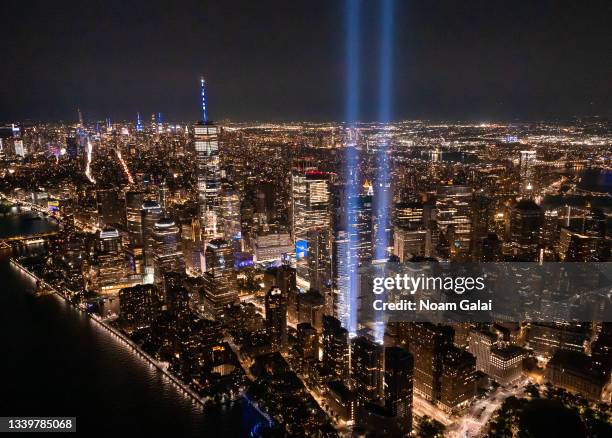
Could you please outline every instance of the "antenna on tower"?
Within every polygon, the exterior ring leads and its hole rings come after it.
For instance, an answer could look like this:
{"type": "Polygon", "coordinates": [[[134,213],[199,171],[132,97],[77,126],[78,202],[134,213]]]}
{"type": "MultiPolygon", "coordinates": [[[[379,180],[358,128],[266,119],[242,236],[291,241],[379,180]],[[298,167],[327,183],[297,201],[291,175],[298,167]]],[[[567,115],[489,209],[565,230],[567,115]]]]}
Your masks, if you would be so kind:
{"type": "Polygon", "coordinates": [[[200,80],[201,90],[201,100],[202,110],[203,122],[205,123],[207,122],[206,109],[205,85],[205,81],[203,75],[200,80]]]}
{"type": "Polygon", "coordinates": [[[143,127],[142,124],[140,117],[140,113],[138,112],[137,111],[137,116],[136,131],[139,132],[143,131],[143,127]]]}

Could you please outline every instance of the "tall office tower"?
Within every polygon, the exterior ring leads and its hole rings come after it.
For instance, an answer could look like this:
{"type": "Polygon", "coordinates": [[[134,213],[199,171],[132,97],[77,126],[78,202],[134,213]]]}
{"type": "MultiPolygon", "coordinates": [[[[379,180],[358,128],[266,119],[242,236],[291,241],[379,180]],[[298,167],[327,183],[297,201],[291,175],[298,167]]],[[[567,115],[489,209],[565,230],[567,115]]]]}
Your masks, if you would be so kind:
{"type": "Polygon", "coordinates": [[[198,215],[198,207],[196,203],[189,203],[182,206],[177,213],[179,218],[181,233],[182,250],[184,255],[186,267],[188,271],[193,272],[200,273],[204,265],[203,254],[200,237],[201,235],[200,229],[201,224],[198,215]]]}
{"type": "Polygon", "coordinates": [[[161,310],[162,302],[158,288],[154,285],[149,284],[147,285],[134,285],[136,286],[121,289],[119,293],[119,316],[123,328],[129,331],[135,330],[146,327],[150,327],[153,322],[161,310]]]}
{"type": "Polygon", "coordinates": [[[536,151],[530,150],[520,151],[520,160],[519,164],[520,168],[520,174],[521,184],[520,191],[523,196],[528,198],[533,196],[535,180],[535,171],[536,151]]]}
{"type": "Polygon", "coordinates": [[[116,190],[110,189],[96,190],[96,201],[99,226],[113,226],[119,224],[125,223],[125,212],[122,207],[124,203],[119,201],[119,194],[116,190]]]}
{"type": "Polygon", "coordinates": [[[467,408],[476,394],[475,359],[473,355],[453,345],[448,348],[444,356],[440,381],[440,393],[438,404],[443,410],[449,413],[455,413],[467,408]]]}
{"type": "Polygon", "coordinates": [[[385,406],[396,419],[400,433],[404,436],[409,434],[412,429],[413,384],[413,373],[414,363],[412,355],[406,350],[400,347],[387,347],[385,350],[385,370],[384,379],[385,395],[384,393],[385,406]]]}
{"type": "Polygon", "coordinates": [[[298,294],[297,299],[297,318],[298,322],[309,322],[313,327],[319,331],[322,331],[323,325],[323,315],[326,314],[326,306],[325,297],[318,291],[312,289],[307,292],[298,294]]]}
{"type": "Polygon", "coordinates": [[[545,210],[544,212],[540,238],[541,246],[543,251],[544,261],[555,261],[557,257],[557,251],[560,234],[560,229],[559,212],[556,208],[551,210],[545,210]]]}
{"type": "Polygon", "coordinates": [[[592,255],[593,261],[606,262],[610,260],[612,253],[612,239],[607,236],[607,218],[604,212],[601,208],[594,208],[588,216],[585,225],[585,234],[594,239],[593,253],[592,255]]]}
{"type": "Polygon", "coordinates": [[[153,282],[153,255],[154,241],[153,237],[155,225],[163,216],[163,211],[157,202],[147,200],[143,202],[141,209],[141,216],[142,238],[143,247],[144,271],[147,276],[145,280],[147,282],[153,282]]]}
{"type": "Polygon", "coordinates": [[[66,137],[66,152],[67,156],[71,159],[76,159],[79,153],[79,143],[76,132],[73,130],[71,130],[66,137]]]}
{"type": "Polygon", "coordinates": [[[303,362],[316,362],[319,358],[319,336],[316,329],[309,323],[301,323],[297,325],[297,344],[296,348],[303,362]]]}
{"type": "Polygon", "coordinates": [[[373,229],[372,225],[373,219],[372,215],[373,197],[370,190],[368,193],[358,195],[349,205],[346,212],[349,216],[349,239],[351,243],[350,248],[351,254],[354,254],[358,266],[369,263],[373,257],[373,229]]]}
{"type": "Polygon", "coordinates": [[[325,315],[323,319],[323,365],[328,368],[335,377],[339,379],[344,379],[348,378],[349,372],[349,340],[348,331],[342,327],[339,320],[331,316],[325,315]]]}
{"type": "Polygon", "coordinates": [[[292,184],[292,232],[296,248],[297,270],[297,276],[307,282],[312,281],[309,277],[307,257],[308,247],[308,231],[322,228],[327,229],[331,226],[329,207],[330,196],[328,182],[328,174],[316,171],[307,171],[305,172],[293,172],[291,180],[292,184]]]}
{"type": "Polygon", "coordinates": [[[160,283],[165,272],[174,271],[184,273],[185,269],[183,254],[181,248],[179,230],[174,221],[169,218],[165,217],[155,223],[152,237],[153,239],[153,246],[152,250],[155,282],[160,283]]]}
{"type": "Polygon", "coordinates": [[[127,250],[130,267],[135,273],[143,273],[143,250],[142,217],[141,210],[144,199],[144,193],[139,191],[129,191],[125,193],[126,220],[129,242],[127,250]]]}
{"type": "Polygon", "coordinates": [[[22,139],[16,138],[13,143],[14,147],[14,151],[15,155],[23,158],[27,154],[27,150],[22,139]]]}
{"type": "Polygon", "coordinates": [[[515,204],[510,211],[507,234],[508,240],[508,250],[512,256],[521,261],[536,261],[538,258],[540,239],[540,230],[542,223],[542,213],[540,208],[533,200],[523,199],[515,204]]]}
{"type": "Polygon", "coordinates": [[[298,290],[296,284],[296,274],[295,269],[288,265],[284,264],[277,268],[274,285],[279,288],[287,298],[287,311],[288,321],[295,324],[298,320],[297,306],[298,290]]]}
{"type": "Polygon", "coordinates": [[[137,119],[136,121],[135,128],[137,132],[141,132],[144,130],[140,116],[140,114],[141,113],[137,112],[137,119]]]}
{"type": "Polygon", "coordinates": [[[200,217],[202,224],[202,230],[206,240],[216,237],[220,234],[218,219],[219,193],[221,186],[221,175],[218,140],[219,128],[212,122],[207,120],[205,97],[205,83],[203,77],[200,82],[201,86],[202,108],[202,120],[194,125],[194,147],[196,155],[198,199],[200,211],[200,217]]]}
{"type": "Polygon", "coordinates": [[[440,390],[440,379],[442,371],[442,363],[446,350],[452,345],[454,334],[452,327],[446,326],[436,325],[429,323],[406,323],[401,325],[401,330],[400,339],[402,344],[407,344],[410,352],[414,358],[414,392],[429,401],[434,401],[439,398],[440,390]]]}
{"type": "Polygon", "coordinates": [[[413,231],[403,228],[397,227],[394,229],[393,250],[393,254],[398,257],[400,262],[403,263],[409,260],[413,257],[421,256],[422,257],[431,255],[431,231],[423,229],[413,231]]]}
{"type": "Polygon", "coordinates": [[[242,238],[241,217],[240,213],[241,207],[240,197],[237,193],[230,191],[224,191],[220,198],[219,208],[220,230],[224,239],[231,243],[235,251],[237,252],[242,250],[242,238]]]}
{"type": "MultiPolygon", "coordinates": [[[[341,323],[342,327],[349,327],[350,319],[350,300],[348,295],[349,291],[351,270],[349,262],[349,247],[350,245],[348,233],[342,230],[334,232],[332,266],[333,270],[332,274],[333,278],[333,282],[332,286],[334,297],[334,315],[341,323]]],[[[356,271],[352,274],[356,276],[356,271]]]]}
{"type": "Polygon", "coordinates": [[[270,339],[272,345],[274,349],[284,350],[287,343],[287,298],[280,288],[276,287],[272,287],[266,294],[265,299],[265,305],[266,331],[270,339]]]}
{"type": "MultiPolygon", "coordinates": [[[[474,192],[472,203],[472,252],[474,253],[480,240],[488,235],[493,229],[493,223],[492,219],[494,215],[494,206],[493,201],[482,188],[474,192]]],[[[473,254],[472,261],[479,261],[477,255],[473,254]]]]}
{"type": "Polygon", "coordinates": [[[491,351],[494,346],[495,346],[497,339],[495,335],[487,331],[472,329],[469,333],[469,345],[468,350],[476,359],[476,369],[490,375],[491,351]]]}
{"type": "Polygon", "coordinates": [[[401,228],[413,231],[423,229],[425,225],[424,214],[424,207],[422,202],[403,202],[395,204],[394,225],[401,228]]]}
{"type": "Polygon", "coordinates": [[[307,276],[310,282],[310,287],[319,291],[326,296],[327,296],[331,286],[332,276],[332,256],[331,235],[330,228],[317,228],[308,230],[307,235],[308,249],[306,258],[307,266],[307,276]]]}
{"type": "Polygon", "coordinates": [[[167,206],[168,188],[165,180],[159,184],[157,191],[158,192],[157,196],[159,203],[162,208],[162,209],[166,210],[167,206]]]}
{"type": "Polygon", "coordinates": [[[449,243],[450,249],[450,258],[454,261],[467,261],[470,257],[470,250],[472,223],[471,224],[472,215],[471,211],[472,191],[471,187],[465,186],[458,185],[454,186],[440,186],[437,191],[436,208],[437,212],[436,219],[438,227],[449,243]]]}
{"type": "Polygon", "coordinates": [[[232,249],[229,243],[223,239],[217,238],[208,242],[206,246],[205,255],[206,272],[204,274],[205,306],[210,314],[214,317],[219,317],[223,315],[227,306],[238,302],[238,294],[236,282],[236,274],[234,271],[234,262],[232,249]]]}
{"type": "Polygon", "coordinates": [[[382,400],[383,394],[384,357],[383,354],[384,346],[371,341],[362,335],[352,339],[351,346],[351,373],[354,389],[358,398],[358,403],[362,405],[368,402],[378,403],[382,400]]]}
{"type": "Polygon", "coordinates": [[[97,261],[97,269],[96,288],[100,294],[111,295],[118,292],[118,287],[126,275],[121,239],[118,231],[113,228],[105,228],[98,233],[98,238],[96,255],[97,261]]]}
{"type": "Polygon", "coordinates": [[[563,227],[560,232],[558,251],[559,260],[563,262],[579,262],[596,261],[596,251],[595,251],[598,241],[597,237],[580,233],[574,232],[563,227]]]}

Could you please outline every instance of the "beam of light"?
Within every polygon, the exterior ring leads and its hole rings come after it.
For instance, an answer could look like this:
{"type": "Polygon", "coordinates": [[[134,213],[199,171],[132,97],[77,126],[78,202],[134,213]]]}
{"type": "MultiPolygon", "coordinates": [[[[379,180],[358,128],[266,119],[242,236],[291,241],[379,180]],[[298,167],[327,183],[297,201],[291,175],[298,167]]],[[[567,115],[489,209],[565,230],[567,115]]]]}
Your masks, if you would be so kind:
{"type": "Polygon", "coordinates": [[[115,149],[116,154],[121,164],[130,184],[134,184],[134,181],[126,163],[122,157],[122,155],[119,149],[115,149]]]}
{"type": "Polygon", "coordinates": [[[346,155],[345,159],[346,165],[345,173],[346,177],[346,222],[347,242],[345,254],[348,279],[344,279],[340,292],[345,304],[344,314],[340,315],[343,325],[353,337],[356,333],[357,326],[358,281],[357,276],[357,256],[356,252],[358,235],[356,228],[358,203],[357,199],[359,183],[358,164],[359,166],[358,153],[356,147],[356,137],[355,124],[358,118],[359,110],[359,64],[360,0],[346,0],[345,4],[346,24],[346,91],[345,114],[348,131],[347,136],[346,155]]]}
{"type": "Polygon", "coordinates": [[[85,172],[86,177],[88,178],[91,183],[96,184],[96,180],[93,177],[91,171],[91,164],[93,152],[93,146],[88,137],[87,142],[87,160],[85,172]]]}
{"type": "MultiPolygon", "coordinates": [[[[380,16],[379,81],[379,98],[378,119],[382,126],[377,155],[377,166],[378,172],[375,187],[375,219],[376,223],[375,250],[375,260],[386,260],[388,256],[389,237],[387,230],[389,222],[389,155],[388,151],[389,137],[386,131],[391,118],[391,92],[392,70],[393,20],[394,0],[382,0],[380,16]]],[[[377,312],[374,330],[374,338],[379,343],[383,342],[385,329],[381,314],[377,312]]]]}
{"type": "Polygon", "coordinates": [[[387,233],[389,204],[389,163],[388,146],[389,140],[386,129],[390,121],[391,103],[391,89],[393,18],[394,0],[381,0],[380,28],[381,34],[380,45],[379,70],[380,74],[379,81],[379,101],[378,118],[382,126],[382,130],[377,155],[378,173],[375,188],[376,230],[376,237],[375,260],[387,259],[388,237],[387,233]]]}

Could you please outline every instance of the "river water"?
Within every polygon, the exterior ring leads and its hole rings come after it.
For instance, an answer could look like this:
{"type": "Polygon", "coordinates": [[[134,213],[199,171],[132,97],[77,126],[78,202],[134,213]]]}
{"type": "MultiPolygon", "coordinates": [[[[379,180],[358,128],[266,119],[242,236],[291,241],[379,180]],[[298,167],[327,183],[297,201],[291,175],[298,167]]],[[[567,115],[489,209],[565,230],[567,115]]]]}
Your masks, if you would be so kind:
{"type": "MultiPolygon", "coordinates": [[[[87,317],[55,296],[38,297],[33,294],[34,284],[27,276],[10,266],[7,252],[0,254],[0,381],[0,416],[77,416],[77,431],[103,433],[152,433],[173,436],[232,437],[255,436],[264,419],[244,400],[219,407],[204,410],[183,395],[154,368],[135,355],[87,317]]],[[[36,233],[51,230],[55,225],[44,219],[32,219],[30,215],[17,213],[0,217],[0,237],[36,233]]]]}

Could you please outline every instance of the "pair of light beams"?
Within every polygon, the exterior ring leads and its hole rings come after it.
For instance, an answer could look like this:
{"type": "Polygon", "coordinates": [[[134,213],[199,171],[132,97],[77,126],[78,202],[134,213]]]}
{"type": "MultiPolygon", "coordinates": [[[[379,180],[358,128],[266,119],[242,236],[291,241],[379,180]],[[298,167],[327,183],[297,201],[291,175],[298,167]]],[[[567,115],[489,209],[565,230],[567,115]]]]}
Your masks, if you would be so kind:
{"type": "MultiPolygon", "coordinates": [[[[360,92],[359,88],[360,76],[360,30],[361,0],[345,0],[346,26],[346,90],[345,113],[348,141],[345,160],[346,164],[347,188],[346,193],[347,219],[346,228],[348,236],[347,265],[349,275],[347,291],[340,291],[346,294],[347,311],[343,323],[351,335],[355,335],[358,326],[357,315],[358,295],[357,254],[353,253],[358,243],[356,230],[359,205],[359,158],[356,146],[356,126],[360,111],[360,92]]],[[[377,154],[377,173],[374,186],[374,210],[375,220],[374,257],[377,261],[386,259],[388,244],[389,178],[388,139],[385,129],[391,118],[391,90],[393,53],[393,22],[394,0],[380,0],[380,20],[379,24],[380,36],[379,50],[378,119],[382,127],[377,154]]],[[[374,337],[377,342],[382,342],[384,331],[382,324],[376,323],[374,337]]]]}

